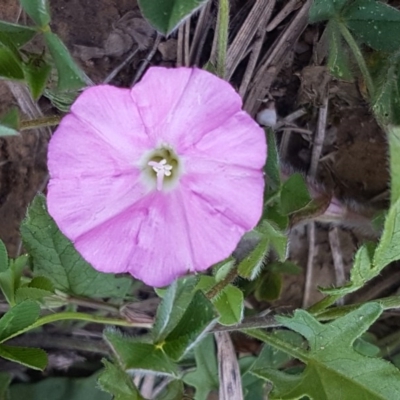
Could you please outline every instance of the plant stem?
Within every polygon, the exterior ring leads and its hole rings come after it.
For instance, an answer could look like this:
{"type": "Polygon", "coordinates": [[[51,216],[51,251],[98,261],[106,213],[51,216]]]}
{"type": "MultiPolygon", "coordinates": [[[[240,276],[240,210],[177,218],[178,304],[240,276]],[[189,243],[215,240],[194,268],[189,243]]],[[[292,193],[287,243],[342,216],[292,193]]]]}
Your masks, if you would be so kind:
{"type": "Polygon", "coordinates": [[[206,297],[210,300],[216,296],[218,294],[229,284],[238,276],[238,270],[236,266],[229,271],[229,272],[224,279],[219,282],[212,287],[210,289],[206,294],[206,297]]]}
{"type": "Polygon", "coordinates": [[[219,4],[217,26],[218,43],[217,48],[217,72],[218,76],[224,79],[226,70],[226,59],[228,44],[229,22],[229,0],[219,0],[219,4]]]}
{"type": "Polygon", "coordinates": [[[67,320],[81,320],[87,322],[109,325],[123,326],[127,327],[138,328],[146,328],[150,329],[152,326],[152,324],[146,323],[135,323],[122,319],[102,317],[80,312],[62,312],[60,313],[56,313],[44,316],[38,319],[36,322],[25,328],[8,337],[7,336],[7,340],[49,323],[53,323],[58,321],[67,320]]]}
{"type": "Polygon", "coordinates": [[[369,94],[370,98],[373,98],[374,92],[374,85],[369,71],[364,58],[359,47],[354,38],[346,26],[341,22],[339,22],[338,25],[341,33],[344,38],[352,51],[360,69],[366,84],[369,94]]]}
{"type": "Polygon", "coordinates": [[[44,117],[30,120],[24,120],[20,122],[20,125],[19,130],[21,131],[38,128],[52,126],[57,125],[61,122],[61,117],[59,116],[52,116],[48,117],[44,117]]]}

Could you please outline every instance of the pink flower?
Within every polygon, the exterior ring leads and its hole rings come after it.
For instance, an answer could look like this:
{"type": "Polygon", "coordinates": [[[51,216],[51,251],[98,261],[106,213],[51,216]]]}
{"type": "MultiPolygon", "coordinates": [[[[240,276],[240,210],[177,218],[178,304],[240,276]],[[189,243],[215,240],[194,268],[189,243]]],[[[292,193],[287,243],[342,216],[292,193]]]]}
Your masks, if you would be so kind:
{"type": "Polygon", "coordinates": [[[141,81],[132,89],[123,89],[104,85],[87,88],[72,105],[70,114],[64,117],[49,144],[48,165],[51,177],[48,190],[48,209],[60,229],[74,244],[83,257],[98,271],[113,273],[128,273],[150,285],[158,287],[168,285],[176,278],[190,272],[201,271],[229,256],[244,233],[256,225],[262,213],[264,183],[262,170],[266,157],[266,144],[263,130],[241,109],[242,103],[240,97],[228,83],[203,70],[186,68],[170,69],[155,67],[149,69],[141,81]]]}

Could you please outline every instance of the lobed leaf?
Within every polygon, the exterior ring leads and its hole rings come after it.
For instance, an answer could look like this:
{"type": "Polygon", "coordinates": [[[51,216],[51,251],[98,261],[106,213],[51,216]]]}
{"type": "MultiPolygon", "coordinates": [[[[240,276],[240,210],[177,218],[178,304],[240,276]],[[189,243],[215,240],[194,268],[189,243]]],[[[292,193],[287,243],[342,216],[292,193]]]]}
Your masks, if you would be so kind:
{"type": "Polygon", "coordinates": [[[34,276],[42,276],[48,278],[53,284],[55,288],[71,294],[94,298],[111,297],[123,298],[129,291],[133,281],[129,278],[118,278],[113,274],[107,274],[98,272],[87,263],[74,248],[72,244],[59,230],[54,221],[47,212],[45,198],[38,194],[29,208],[26,218],[21,225],[21,232],[24,245],[33,259],[34,276]]]}
{"type": "Polygon", "coordinates": [[[355,351],[353,346],[356,339],[368,329],[371,324],[375,322],[382,312],[382,307],[376,303],[367,303],[356,310],[330,323],[322,324],[304,310],[297,310],[292,318],[284,317],[277,317],[278,321],[286,327],[299,333],[306,338],[309,344],[309,351],[301,350],[285,341],[273,340],[269,334],[260,333],[257,337],[265,336],[265,340],[275,347],[286,349],[289,354],[296,354],[306,365],[304,372],[294,375],[268,368],[261,368],[253,371],[256,375],[273,382],[274,386],[270,399],[297,399],[307,395],[310,399],[327,400],[335,400],[339,398],[379,400],[394,400],[400,398],[400,371],[390,363],[378,358],[367,357],[355,351]]]}
{"type": "Polygon", "coordinates": [[[143,398],[137,389],[134,385],[131,377],[124,371],[116,365],[111,363],[104,358],[102,361],[105,367],[103,371],[100,375],[98,381],[99,386],[106,392],[110,393],[113,397],[114,400],[142,400],[143,398]]]}
{"type": "Polygon", "coordinates": [[[218,390],[219,386],[218,371],[218,367],[216,355],[216,348],[213,337],[212,335],[207,335],[199,344],[194,351],[196,363],[196,370],[185,374],[182,381],[196,389],[195,400],[206,400],[209,393],[213,390],[218,390]]]}
{"type": "Polygon", "coordinates": [[[157,346],[153,344],[140,342],[132,338],[126,337],[116,331],[107,330],[104,334],[105,339],[112,349],[124,370],[138,371],[173,377],[178,377],[178,371],[177,366],[165,353],[162,349],[162,346],[157,346]]]}

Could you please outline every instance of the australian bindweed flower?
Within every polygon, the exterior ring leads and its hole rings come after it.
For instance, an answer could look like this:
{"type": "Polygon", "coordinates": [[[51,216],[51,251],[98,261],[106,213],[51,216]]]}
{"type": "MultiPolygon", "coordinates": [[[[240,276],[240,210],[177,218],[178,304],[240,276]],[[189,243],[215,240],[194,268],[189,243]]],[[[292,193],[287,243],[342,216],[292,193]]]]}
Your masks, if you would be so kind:
{"type": "Polygon", "coordinates": [[[128,273],[150,285],[160,287],[171,283],[174,279],[187,273],[204,270],[230,255],[243,234],[257,224],[262,212],[264,182],[262,168],[266,159],[266,144],[263,130],[243,111],[240,97],[228,83],[203,70],[187,68],[171,69],[155,67],[149,69],[140,82],[130,90],[104,85],[87,88],[73,104],[70,113],[64,117],[49,143],[48,162],[50,178],[48,189],[48,209],[60,229],[74,244],[83,257],[96,269],[103,272],[128,273]]]}

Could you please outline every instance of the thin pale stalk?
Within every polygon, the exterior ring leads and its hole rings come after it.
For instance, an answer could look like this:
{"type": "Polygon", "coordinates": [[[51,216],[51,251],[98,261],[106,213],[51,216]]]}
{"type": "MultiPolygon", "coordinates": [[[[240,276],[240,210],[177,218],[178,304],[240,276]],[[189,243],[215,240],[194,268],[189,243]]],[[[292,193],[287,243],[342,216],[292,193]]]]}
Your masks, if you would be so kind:
{"type": "Polygon", "coordinates": [[[61,116],[52,116],[48,117],[43,117],[35,119],[21,121],[20,124],[19,130],[22,131],[30,129],[33,129],[45,127],[54,126],[59,124],[61,120],[61,116]]]}
{"type": "Polygon", "coordinates": [[[229,10],[230,12],[229,0],[219,0],[219,5],[217,25],[218,44],[217,45],[217,63],[216,67],[218,76],[224,79],[226,71],[226,60],[228,44],[229,22],[229,10]]]}

